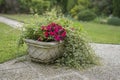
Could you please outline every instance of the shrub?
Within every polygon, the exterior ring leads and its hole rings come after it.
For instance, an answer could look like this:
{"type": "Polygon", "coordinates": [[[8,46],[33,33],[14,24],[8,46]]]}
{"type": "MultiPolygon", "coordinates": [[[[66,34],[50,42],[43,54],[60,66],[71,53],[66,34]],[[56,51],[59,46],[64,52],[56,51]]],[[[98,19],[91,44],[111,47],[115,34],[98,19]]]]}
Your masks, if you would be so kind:
{"type": "Polygon", "coordinates": [[[0,5],[4,3],[4,0],[0,0],[0,5]]]}
{"type": "Polygon", "coordinates": [[[112,1],[114,0],[90,0],[91,2],[92,7],[94,8],[97,15],[103,15],[103,14],[107,16],[108,15],[112,14],[112,9],[113,11],[112,5],[112,1]]]}
{"type": "Polygon", "coordinates": [[[83,10],[85,8],[83,6],[79,5],[75,5],[70,11],[71,16],[74,17],[79,13],[79,11],[83,10]]]}
{"type": "Polygon", "coordinates": [[[18,1],[20,5],[20,12],[25,13],[30,13],[30,9],[29,9],[31,6],[32,1],[30,0],[18,0],[18,1]]]}
{"type": "Polygon", "coordinates": [[[111,25],[113,25],[120,26],[120,18],[116,17],[113,17],[109,18],[107,23],[111,25]]]}
{"type": "Polygon", "coordinates": [[[107,21],[108,17],[99,16],[101,17],[96,17],[93,21],[93,22],[103,24],[107,24],[107,21]]]}
{"type": "Polygon", "coordinates": [[[50,1],[45,0],[47,1],[41,0],[21,0],[19,1],[20,3],[21,10],[26,11],[30,11],[32,13],[36,13],[41,14],[46,11],[46,10],[50,8],[50,1]]]}
{"type": "Polygon", "coordinates": [[[44,13],[48,8],[49,10],[50,5],[50,2],[49,1],[39,0],[32,0],[31,7],[31,12],[40,14],[44,13]]]}
{"type": "Polygon", "coordinates": [[[0,0],[0,12],[5,12],[6,11],[5,6],[5,0],[0,0]]]}
{"type": "MultiPolygon", "coordinates": [[[[76,17],[79,12],[83,10],[84,10],[90,6],[90,0],[74,0],[74,5],[70,7],[72,8],[68,9],[69,12],[72,17],[76,17]]],[[[70,0],[68,0],[68,1],[69,1],[70,0]]]]}
{"type": "Polygon", "coordinates": [[[89,10],[85,10],[81,11],[78,15],[78,20],[86,21],[90,21],[94,19],[95,19],[96,15],[95,13],[89,10]]]}
{"type": "Polygon", "coordinates": [[[113,0],[113,15],[120,18],[120,4],[119,6],[120,0],[113,0]]]}

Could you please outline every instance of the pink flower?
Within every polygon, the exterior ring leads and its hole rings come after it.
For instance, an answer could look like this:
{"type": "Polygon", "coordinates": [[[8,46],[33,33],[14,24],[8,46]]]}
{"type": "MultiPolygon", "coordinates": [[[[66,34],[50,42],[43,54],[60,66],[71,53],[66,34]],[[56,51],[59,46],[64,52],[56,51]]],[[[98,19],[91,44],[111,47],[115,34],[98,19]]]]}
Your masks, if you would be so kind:
{"type": "Polygon", "coordinates": [[[42,26],[41,28],[44,33],[45,38],[43,39],[50,40],[48,39],[58,41],[63,40],[64,40],[64,39],[66,36],[66,32],[64,28],[61,28],[63,27],[55,23],[50,23],[50,24],[46,26],[42,26]]]}
{"type": "Polygon", "coordinates": [[[54,32],[50,32],[50,35],[54,35],[54,32]]]}
{"type": "Polygon", "coordinates": [[[55,40],[58,41],[60,41],[60,39],[61,41],[60,36],[55,36],[55,40]]]}
{"type": "Polygon", "coordinates": [[[57,32],[60,30],[57,28],[56,27],[54,31],[57,32]]]}
{"type": "Polygon", "coordinates": [[[62,37],[66,37],[66,32],[64,31],[61,35],[62,37]]]}

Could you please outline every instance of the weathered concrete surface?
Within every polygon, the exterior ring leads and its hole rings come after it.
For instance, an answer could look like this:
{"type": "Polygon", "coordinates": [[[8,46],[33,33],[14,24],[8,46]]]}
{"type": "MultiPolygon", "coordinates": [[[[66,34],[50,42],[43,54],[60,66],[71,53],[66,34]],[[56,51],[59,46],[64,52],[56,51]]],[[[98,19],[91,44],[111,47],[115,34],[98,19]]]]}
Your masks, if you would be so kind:
{"type": "Polygon", "coordinates": [[[116,66],[105,66],[95,67],[91,69],[87,70],[83,72],[82,71],[82,75],[83,75],[90,79],[91,80],[120,80],[120,65],[116,66]]]}
{"type": "Polygon", "coordinates": [[[0,65],[0,80],[89,80],[89,79],[82,75],[77,72],[76,71],[76,70],[69,69],[64,67],[60,67],[53,65],[46,65],[42,64],[34,63],[30,61],[28,61],[20,62],[16,63],[16,60],[14,60],[1,64],[0,65]]]}
{"type": "Polygon", "coordinates": [[[112,65],[116,66],[114,65],[120,65],[120,45],[106,44],[100,44],[92,43],[91,46],[94,50],[96,52],[96,56],[97,54],[100,58],[101,56],[102,62],[103,60],[104,65],[108,65],[109,67],[109,65],[114,66],[112,65]]]}
{"type": "Polygon", "coordinates": [[[0,80],[44,80],[44,77],[42,75],[28,67],[23,67],[25,68],[20,68],[16,69],[6,70],[0,71],[0,80]]]}
{"type": "Polygon", "coordinates": [[[120,45],[103,44],[93,44],[95,43],[91,44],[96,53],[96,55],[97,55],[101,58],[101,62],[103,63],[102,65],[97,67],[97,66],[85,71],[81,72],[82,74],[83,75],[90,79],[91,80],[120,80],[120,45]]]}
{"type": "Polygon", "coordinates": [[[16,69],[24,67],[26,67],[26,65],[25,64],[21,62],[17,63],[16,62],[15,64],[16,60],[11,60],[13,61],[9,61],[2,64],[0,64],[0,71],[5,70],[16,69]]]}

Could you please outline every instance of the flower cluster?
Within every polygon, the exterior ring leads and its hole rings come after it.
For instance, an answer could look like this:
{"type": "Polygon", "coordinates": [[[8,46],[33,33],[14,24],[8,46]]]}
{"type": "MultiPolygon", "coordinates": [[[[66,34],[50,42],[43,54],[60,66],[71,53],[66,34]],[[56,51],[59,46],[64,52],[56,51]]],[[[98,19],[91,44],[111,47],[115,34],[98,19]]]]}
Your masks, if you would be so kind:
{"type": "MultiPolygon", "coordinates": [[[[61,28],[63,27],[55,23],[52,23],[46,26],[42,26],[41,29],[43,32],[44,38],[47,40],[59,41],[64,40],[64,39],[66,36],[66,30],[63,28],[61,28]]],[[[38,40],[41,40],[39,36],[38,40]]]]}

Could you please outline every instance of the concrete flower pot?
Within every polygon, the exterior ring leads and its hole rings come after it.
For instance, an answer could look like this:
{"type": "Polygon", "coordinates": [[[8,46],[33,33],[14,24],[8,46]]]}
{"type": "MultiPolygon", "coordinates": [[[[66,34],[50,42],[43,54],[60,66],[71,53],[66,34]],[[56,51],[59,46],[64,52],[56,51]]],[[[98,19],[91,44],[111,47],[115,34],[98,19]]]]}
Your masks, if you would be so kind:
{"type": "Polygon", "coordinates": [[[42,62],[43,63],[47,63],[51,62],[62,55],[64,53],[64,49],[63,42],[43,42],[27,39],[24,40],[28,46],[28,52],[30,57],[32,61],[42,62]]]}

